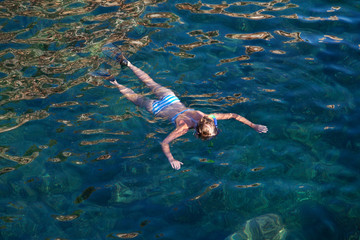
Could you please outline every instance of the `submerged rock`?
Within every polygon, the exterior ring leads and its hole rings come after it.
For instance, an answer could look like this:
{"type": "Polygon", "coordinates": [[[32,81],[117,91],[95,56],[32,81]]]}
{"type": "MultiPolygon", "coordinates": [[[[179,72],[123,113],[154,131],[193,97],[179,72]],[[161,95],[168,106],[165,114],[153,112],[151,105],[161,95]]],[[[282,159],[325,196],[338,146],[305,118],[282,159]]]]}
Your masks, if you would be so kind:
{"type": "Polygon", "coordinates": [[[283,225],[279,216],[275,214],[267,214],[257,217],[256,217],[247,221],[242,228],[242,230],[234,233],[224,240],[280,240],[285,239],[286,235],[286,231],[283,225]]]}

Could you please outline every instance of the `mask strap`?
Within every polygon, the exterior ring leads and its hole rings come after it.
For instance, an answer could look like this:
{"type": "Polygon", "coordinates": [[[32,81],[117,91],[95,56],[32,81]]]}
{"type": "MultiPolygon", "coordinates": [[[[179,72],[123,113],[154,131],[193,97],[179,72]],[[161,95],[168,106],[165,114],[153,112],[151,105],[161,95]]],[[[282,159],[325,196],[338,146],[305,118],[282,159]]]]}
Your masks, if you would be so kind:
{"type": "Polygon", "coordinates": [[[211,118],[213,118],[215,126],[216,128],[217,126],[217,121],[216,117],[212,114],[208,116],[211,118]]]}

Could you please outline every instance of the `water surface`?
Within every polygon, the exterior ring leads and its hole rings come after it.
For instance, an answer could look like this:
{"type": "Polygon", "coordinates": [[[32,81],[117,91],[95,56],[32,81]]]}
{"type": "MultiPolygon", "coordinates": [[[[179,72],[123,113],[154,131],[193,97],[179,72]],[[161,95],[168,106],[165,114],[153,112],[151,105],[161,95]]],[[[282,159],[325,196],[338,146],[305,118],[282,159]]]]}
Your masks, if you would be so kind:
{"type": "Polygon", "coordinates": [[[296,0],[252,1],[155,1],[94,1],[32,1],[0,1],[0,231],[0,239],[206,239],[224,239],[232,233],[243,230],[246,221],[267,214],[276,214],[281,220],[288,239],[356,239],[360,237],[359,119],[360,19],[360,4],[356,1],[300,1],[296,0]],[[185,163],[180,171],[173,171],[158,145],[173,129],[172,125],[131,104],[107,83],[88,74],[102,67],[110,69],[120,82],[143,94],[150,94],[131,72],[106,58],[101,53],[102,45],[112,41],[119,45],[131,62],[150,74],[159,83],[172,88],[186,105],[208,113],[214,112],[237,113],[256,123],[268,125],[268,134],[259,134],[246,126],[231,120],[218,122],[222,133],[214,140],[202,142],[189,133],[170,146],[175,158],[185,163]]]}

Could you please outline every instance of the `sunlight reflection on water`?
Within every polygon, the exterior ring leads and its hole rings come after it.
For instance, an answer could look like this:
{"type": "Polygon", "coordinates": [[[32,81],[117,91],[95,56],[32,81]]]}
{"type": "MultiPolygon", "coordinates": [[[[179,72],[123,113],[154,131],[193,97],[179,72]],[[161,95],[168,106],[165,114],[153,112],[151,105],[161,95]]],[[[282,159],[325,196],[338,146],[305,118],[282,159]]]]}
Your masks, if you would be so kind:
{"type": "Polygon", "coordinates": [[[360,145],[358,119],[359,92],[358,88],[360,39],[358,35],[359,23],[359,6],[352,2],[333,5],[321,0],[306,3],[286,0],[209,3],[200,1],[172,2],[162,0],[128,1],[120,0],[38,1],[0,0],[0,143],[0,239],[100,239],[111,238],[130,239],[224,239],[229,236],[245,239],[250,236],[260,240],[265,232],[254,234],[254,228],[275,233],[270,236],[285,238],[285,231],[290,239],[358,239],[359,194],[358,155],[360,145]],[[128,58],[162,84],[172,88],[187,106],[206,112],[236,112],[252,120],[269,126],[269,134],[260,136],[236,122],[219,122],[222,133],[211,142],[200,142],[189,134],[172,144],[173,155],[185,162],[183,169],[173,172],[158,145],[174,127],[130,104],[113,87],[88,74],[99,68],[107,68],[123,83],[138,92],[150,95],[131,73],[103,56],[100,49],[109,42],[118,44],[128,58]],[[265,227],[265,222],[270,222],[271,230],[265,227]]]}

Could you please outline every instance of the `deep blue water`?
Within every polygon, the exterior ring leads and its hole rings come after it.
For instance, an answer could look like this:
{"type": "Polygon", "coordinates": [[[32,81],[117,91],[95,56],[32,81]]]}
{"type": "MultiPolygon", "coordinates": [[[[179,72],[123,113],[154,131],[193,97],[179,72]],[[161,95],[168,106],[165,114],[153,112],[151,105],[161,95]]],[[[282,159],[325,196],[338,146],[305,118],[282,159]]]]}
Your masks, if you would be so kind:
{"type": "Polygon", "coordinates": [[[360,1],[301,1],[297,0],[251,1],[173,1],[35,1],[5,0],[0,3],[0,239],[169,239],[220,240],[232,235],[232,239],[263,239],[249,234],[250,223],[276,215],[283,240],[342,239],[360,239],[360,157],[359,97],[360,77],[360,1]],[[119,45],[132,63],[141,68],[160,83],[171,88],[187,106],[206,112],[238,113],[253,122],[269,126],[268,134],[259,134],[241,123],[230,120],[218,122],[222,133],[210,141],[200,141],[190,132],[171,145],[173,156],[184,163],[180,171],[173,170],[158,145],[173,129],[173,125],[131,104],[106,82],[89,74],[100,67],[108,67],[117,77],[118,81],[140,93],[150,93],[130,71],[107,59],[101,53],[101,47],[109,41],[119,45]]]}

